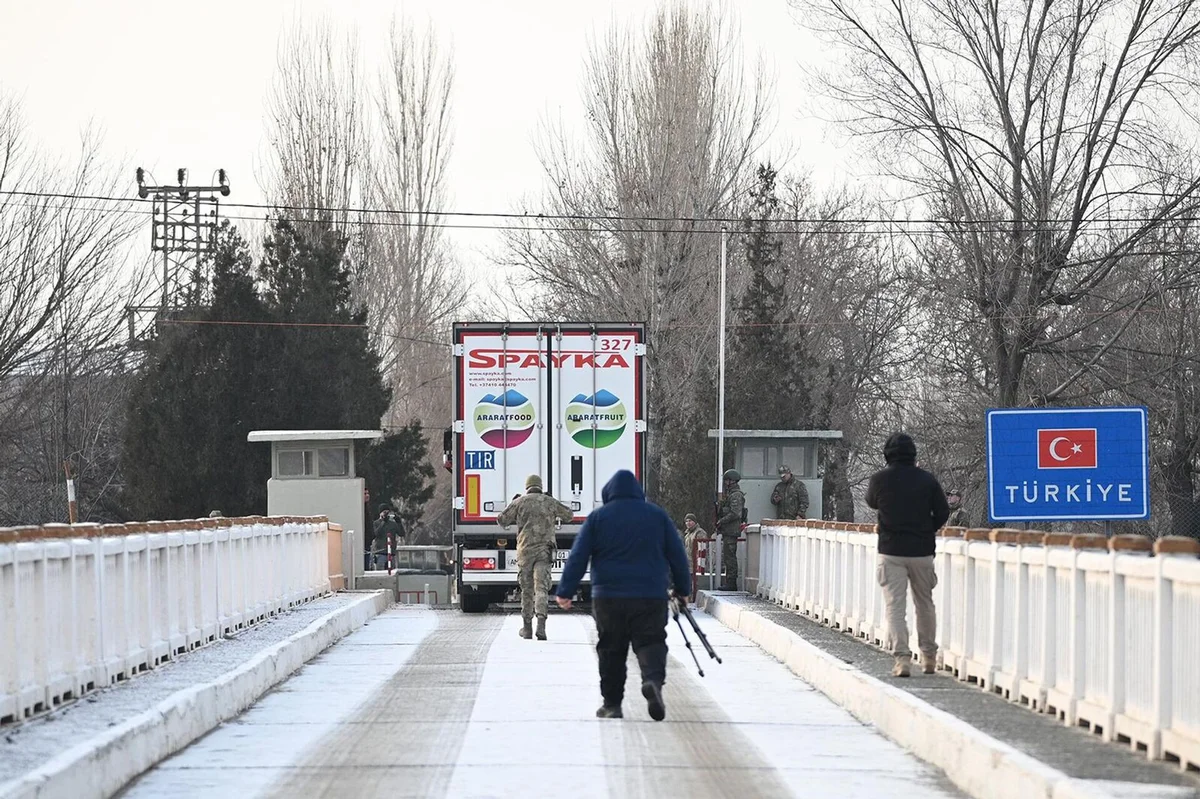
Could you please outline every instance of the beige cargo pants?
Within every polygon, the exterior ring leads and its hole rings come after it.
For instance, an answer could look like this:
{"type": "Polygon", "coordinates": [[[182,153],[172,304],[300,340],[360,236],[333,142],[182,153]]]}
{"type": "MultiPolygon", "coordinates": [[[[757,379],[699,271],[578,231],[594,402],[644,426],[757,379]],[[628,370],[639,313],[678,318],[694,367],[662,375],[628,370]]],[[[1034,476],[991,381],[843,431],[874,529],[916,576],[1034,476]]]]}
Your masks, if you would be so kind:
{"type": "Polygon", "coordinates": [[[883,591],[888,630],[887,645],[897,657],[911,656],[907,618],[907,602],[908,588],[911,583],[915,611],[919,651],[930,658],[935,657],[937,652],[936,635],[936,612],[933,599],[933,590],[937,583],[933,556],[923,557],[904,557],[879,554],[877,564],[877,580],[883,591]]]}

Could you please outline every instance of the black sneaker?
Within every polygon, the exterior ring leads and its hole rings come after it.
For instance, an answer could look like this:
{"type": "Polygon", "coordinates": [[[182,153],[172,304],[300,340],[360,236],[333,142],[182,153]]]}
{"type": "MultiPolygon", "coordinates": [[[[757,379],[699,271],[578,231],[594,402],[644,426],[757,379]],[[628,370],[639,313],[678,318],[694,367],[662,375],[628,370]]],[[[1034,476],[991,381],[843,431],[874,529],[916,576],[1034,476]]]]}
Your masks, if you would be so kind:
{"type": "Polygon", "coordinates": [[[620,705],[613,706],[607,705],[602,705],[596,712],[596,717],[601,718],[623,718],[623,713],[620,705]]]}
{"type": "Polygon", "coordinates": [[[649,714],[654,721],[663,721],[665,717],[665,707],[663,699],[661,684],[649,681],[645,681],[642,686],[642,695],[647,701],[647,707],[649,714]]]}

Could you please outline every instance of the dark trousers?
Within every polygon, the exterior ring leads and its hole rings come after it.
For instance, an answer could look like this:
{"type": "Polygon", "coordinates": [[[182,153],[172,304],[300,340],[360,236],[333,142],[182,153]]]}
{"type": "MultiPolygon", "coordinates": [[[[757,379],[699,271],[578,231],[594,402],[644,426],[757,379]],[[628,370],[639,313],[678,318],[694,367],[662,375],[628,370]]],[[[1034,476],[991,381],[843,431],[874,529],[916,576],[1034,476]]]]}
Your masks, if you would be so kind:
{"type": "Polygon", "coordinates": [[[593,598],[593,612],[598,634],[597,650],[601,692],[605,705],[620,706],[624,696],[627,654],[631,645],[639,664],[643,681],[665,682],[666,661],[668,649],[666,642],[666,629],[668,618],[668,603],[666,599],[616,598],[593,598]]]}

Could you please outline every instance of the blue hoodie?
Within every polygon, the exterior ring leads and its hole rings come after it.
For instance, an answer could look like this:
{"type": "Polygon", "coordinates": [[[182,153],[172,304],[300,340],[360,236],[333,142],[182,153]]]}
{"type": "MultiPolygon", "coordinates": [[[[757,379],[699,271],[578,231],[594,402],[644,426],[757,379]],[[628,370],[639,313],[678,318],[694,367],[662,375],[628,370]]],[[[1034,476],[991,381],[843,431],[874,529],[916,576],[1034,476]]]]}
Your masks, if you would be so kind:
{"type": "Polygon", "coordinates": [[[603,506],[591,512],[577,535],[557,588],[557,597],[569,598],[574,595],[590,561],[593,598],[640,598],[667,599],[669,586],[668,572],[678,595],[690,594],[691,586],[688,561],[681,539],[673,523],[663,509],[645,499],[645,494],[635,475],[626,469],[616,473],[602,491],[603,506]]]}

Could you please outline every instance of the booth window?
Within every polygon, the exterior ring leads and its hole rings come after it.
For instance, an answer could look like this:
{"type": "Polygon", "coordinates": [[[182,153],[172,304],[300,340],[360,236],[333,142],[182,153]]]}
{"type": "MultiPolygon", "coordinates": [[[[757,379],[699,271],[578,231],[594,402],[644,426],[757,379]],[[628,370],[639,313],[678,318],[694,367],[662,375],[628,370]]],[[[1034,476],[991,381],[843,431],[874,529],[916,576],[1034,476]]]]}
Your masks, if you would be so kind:
{"type": "Polygon", "coordinates": [[[349,447],[333,447],[318,449],[318,473],[320,477],[343,477],[349,475],[350,463],[349,447]]]}
{"type": "Polygon", "coordinates": [[[765,463],[768,448],[760,445],[743,445],[742,458],[742,477],[762,477],[767,475],[765,463]]]}
{"type": "Polygon", "coordinates": [[[279,450],[277,457],[277,469],[279,477],[304,477],[313,475],[313,452],[309,450],[279,450]]]}

